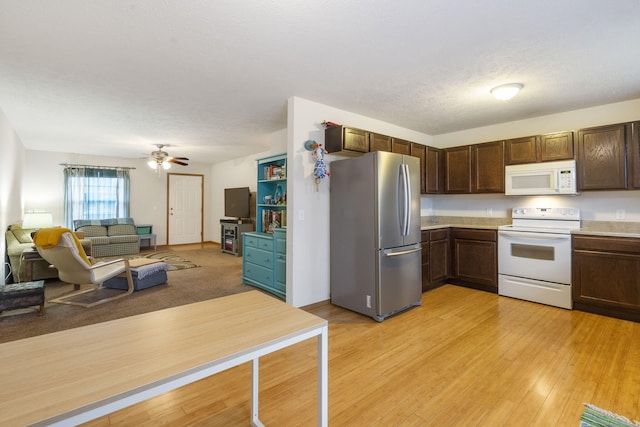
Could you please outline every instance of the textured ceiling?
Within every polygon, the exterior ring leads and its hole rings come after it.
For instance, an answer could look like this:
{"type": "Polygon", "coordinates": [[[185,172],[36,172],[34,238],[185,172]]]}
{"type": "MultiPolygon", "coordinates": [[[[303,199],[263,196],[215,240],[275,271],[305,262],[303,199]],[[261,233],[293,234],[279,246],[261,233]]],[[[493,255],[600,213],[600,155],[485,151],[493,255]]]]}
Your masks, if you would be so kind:
{"type": "Polygon", "coordinates": [[[269,133],[286,127],[287,98],[297,96],[433,135],[632,99],[640,98],[640,0],[457,0],[302,0],[90,0],[0,0],[0,106],[27,149],[56,151],[138,158],[159,143],[171,145],[170,154],[213,163],[268,149],[269,133]],[[510,82],[523,82],[524,90],[509,103],[498,102],[487,93],[492,86],[510,82]]]}

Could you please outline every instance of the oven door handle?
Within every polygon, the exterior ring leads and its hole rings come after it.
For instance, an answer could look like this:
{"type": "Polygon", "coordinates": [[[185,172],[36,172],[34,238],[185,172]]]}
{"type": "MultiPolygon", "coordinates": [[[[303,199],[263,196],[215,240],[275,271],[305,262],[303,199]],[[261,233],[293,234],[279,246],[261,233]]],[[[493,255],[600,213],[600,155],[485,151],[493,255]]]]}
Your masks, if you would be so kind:
{"type": "Polygon", "coordinates": [[[527,232],[505,231],[500,230],[497,234],[510,237],[516,237],[528,239],[549,240],[567,240],[571,238],[571,234],[553,234],[549,233],[527,232]]]}

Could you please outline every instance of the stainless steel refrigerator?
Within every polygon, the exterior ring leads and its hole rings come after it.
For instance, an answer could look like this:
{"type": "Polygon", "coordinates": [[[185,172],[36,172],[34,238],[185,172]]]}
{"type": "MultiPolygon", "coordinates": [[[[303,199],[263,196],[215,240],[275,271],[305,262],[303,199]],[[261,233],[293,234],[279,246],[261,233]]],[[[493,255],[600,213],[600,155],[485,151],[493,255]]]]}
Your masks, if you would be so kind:
{"type": "Polygon", "coordinates": [[[389,152],[372,152],[351,159],[333,161],[330,166],[330,271],[331,303],[370,316],[379,321],[421,303],[421,247],[420,224],[420,170],[418,158],[389,152]]]}

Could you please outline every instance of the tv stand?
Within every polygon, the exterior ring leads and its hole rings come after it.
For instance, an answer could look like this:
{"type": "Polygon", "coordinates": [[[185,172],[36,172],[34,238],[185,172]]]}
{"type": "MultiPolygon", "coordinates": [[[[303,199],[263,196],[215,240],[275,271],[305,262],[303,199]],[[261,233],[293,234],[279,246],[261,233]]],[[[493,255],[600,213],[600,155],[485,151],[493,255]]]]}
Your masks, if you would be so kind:
{"type": "Polygon", "coordinates": [[[221,229],[221,245],[221,252],[231,254],[237,256],[242,256],[242,233],[253,231],[253,224],[247,222],[242,224],[242,219],[220,219],[221,229]]]}
{"type": "Polygon", "coordinates": [[[248,218],[223,218],[219,220],[222,223],[241,224],[250,224],[252,219],[248,218]]]}

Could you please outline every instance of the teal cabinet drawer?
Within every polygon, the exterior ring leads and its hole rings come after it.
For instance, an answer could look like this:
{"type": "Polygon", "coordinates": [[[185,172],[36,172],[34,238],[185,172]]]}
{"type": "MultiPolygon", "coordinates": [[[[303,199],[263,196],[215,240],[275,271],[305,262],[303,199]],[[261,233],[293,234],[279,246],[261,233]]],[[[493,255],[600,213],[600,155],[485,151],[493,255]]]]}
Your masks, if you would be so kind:
{"type": "Polygon", "coordinates": [[[245,233],[243,236],[243,242],[246,247],[258,247],[258,242],[259,238],[255,235],[250,233],[245,233]]]}
{"type": "Polygon", "coordinates": [[[284,260],[277,260],[275,266],[276,276],[276,280],[285,283],[286,281],[286,259],[284,260]]]}
{"type": "Polygon", "coordinates": [[[268,251],[273,251],[273,239],[271,238],[258,238],[257,241],[257,248],[268,251]]]}
{"type": "Polygon", "coordinates": [[[244,268],[244,274],[245,278],[267,285],[273,284],[273,270],[268,268],[263,267],[256,264],[249,263],[245,263],[244,268]]]}
{"type": "Polygon", "coordinates": [[[287,240],[283,239],[276,238],[275,242],[276,247],[276,251],[277,253],[286,254],[286,241],[287,240]]]}
{"type": "Polygon", "coordinates": [[[273,269],[273,261],[274,263],[273,253],[251,247],[247,247],[244,257],[246,262],[256,264],[262,266],[266,268],[273,269]]]}
{"type": "Polygon", "coordinates": [[[284,294],[286,293],[286,284],[281,282],[276,281],[273,286],[273,288],[276,292],[280,292],[284,294]]]}

